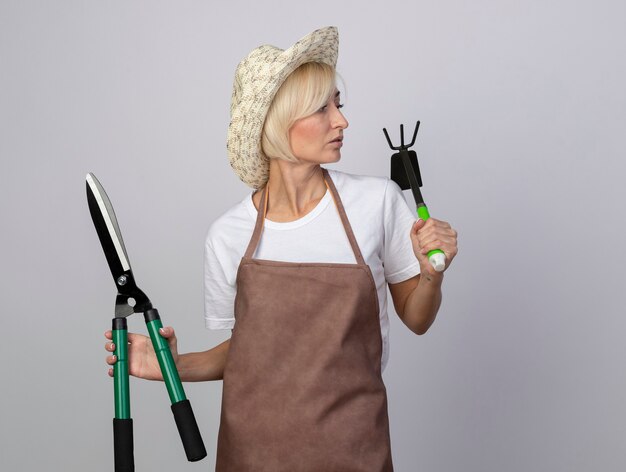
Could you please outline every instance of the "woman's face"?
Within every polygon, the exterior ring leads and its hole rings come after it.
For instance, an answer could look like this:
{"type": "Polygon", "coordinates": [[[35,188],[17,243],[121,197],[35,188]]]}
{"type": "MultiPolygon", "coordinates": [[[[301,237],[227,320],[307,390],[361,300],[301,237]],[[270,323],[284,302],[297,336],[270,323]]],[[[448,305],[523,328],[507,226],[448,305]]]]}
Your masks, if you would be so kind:
{"type": "Polygon", "coordinates": [[[336,89],[335,92],[321,109],[309,116],[296,121],[289,131],[289,140],[293,154],[302,161],[316,164],[336,162],[341,158],[340,152],[343,140],[343,130],[348,127],[348,123],[341,111],[340,94],[336,89]]]}

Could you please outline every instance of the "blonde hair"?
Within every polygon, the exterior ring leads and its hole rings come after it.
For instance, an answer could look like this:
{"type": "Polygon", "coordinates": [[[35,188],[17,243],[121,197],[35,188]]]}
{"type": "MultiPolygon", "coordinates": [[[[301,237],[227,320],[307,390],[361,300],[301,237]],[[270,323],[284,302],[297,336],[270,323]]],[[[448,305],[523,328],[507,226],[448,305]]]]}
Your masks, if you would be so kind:
{"type": "Polygon", "coordinates": [[[336,86],[336,70],[331,66],[325,63],[311,62],[300,66],[289,75],[276,94],[267,113],[261,137],[261,148],[266,157],[282,159],[292,162],[298,162],[297,157],[293,155],[289,140],[289,131],[295,122],[312,114],[324,106],[333,94],[336,86]]]}

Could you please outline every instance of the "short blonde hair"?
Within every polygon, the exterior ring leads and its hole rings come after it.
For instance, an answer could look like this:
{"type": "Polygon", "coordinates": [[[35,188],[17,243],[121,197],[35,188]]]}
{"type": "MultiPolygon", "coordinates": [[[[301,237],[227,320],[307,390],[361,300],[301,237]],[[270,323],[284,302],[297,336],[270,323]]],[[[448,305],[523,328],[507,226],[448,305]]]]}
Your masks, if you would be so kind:
{"type": "Polygon", "coordinates": [[[300,66],[289,75],[276,94],[267,113],[261,137],[261,148],[266,157],[282,159],[292,162],[298,162],[297,157],[293,155],[289,140],[289,131],[295,122],[312,114],[324,106],[335,91],[336,85],[336,70],[331,66],[325,63],[311,62],[300,66]]]}

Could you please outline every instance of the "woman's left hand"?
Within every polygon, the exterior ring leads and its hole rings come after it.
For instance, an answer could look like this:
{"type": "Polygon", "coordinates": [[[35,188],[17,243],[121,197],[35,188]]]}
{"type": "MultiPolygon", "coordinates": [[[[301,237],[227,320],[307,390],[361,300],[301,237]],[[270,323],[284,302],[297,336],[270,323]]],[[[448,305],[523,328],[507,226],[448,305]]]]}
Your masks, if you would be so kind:
{"type": "Polygon", "coordinates": [[[432,218],[425,221],[421,219],[416,220],[412,227],[410,234],[414,252],[420,264],[420,269],[422,274],[438,275],[428,260],[428,252],[435,249],[439,249],[444,252],[446,259],[446,265],[444,271],[448,268],[458,251],[457,244],[457,232],[446,222],[432,218]]]}

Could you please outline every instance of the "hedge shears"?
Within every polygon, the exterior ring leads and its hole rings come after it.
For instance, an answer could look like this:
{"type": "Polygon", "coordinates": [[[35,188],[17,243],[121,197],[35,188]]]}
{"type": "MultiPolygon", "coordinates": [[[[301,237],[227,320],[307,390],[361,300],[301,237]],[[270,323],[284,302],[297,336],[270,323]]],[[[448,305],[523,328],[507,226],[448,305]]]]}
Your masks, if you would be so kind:
{"type": "Polygon", "coordinates": [[[130,414],[128,343],[127,328],[127,317],[135,313],[143,313],[152,344],[158,360],[171,402],[171,407],[188,461],[198,461],[207,455],[190,403],[186,397],[168,343],[159,333],[162,323],[158,312],[144,292],[137,286],[130,264],[113,207],[106,193],[94,174],[88,173],[86,179],[87,197],[90,213],[103,249],[117,289],[114,317],[112,321],[113,341],[117,358],[114,368],[115,415],[113,421],[114,443],[114,460],[116,472],[134,472],[133,433],[133,426],[130,414]]]}

